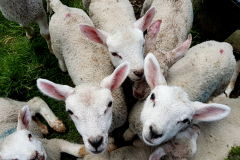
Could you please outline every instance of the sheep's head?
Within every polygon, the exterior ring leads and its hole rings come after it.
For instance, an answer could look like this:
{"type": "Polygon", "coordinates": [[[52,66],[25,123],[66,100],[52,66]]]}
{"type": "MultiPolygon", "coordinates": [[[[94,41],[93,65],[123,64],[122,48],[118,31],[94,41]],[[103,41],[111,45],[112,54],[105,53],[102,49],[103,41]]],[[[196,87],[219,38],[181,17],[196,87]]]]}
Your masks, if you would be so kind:
{"type": "Polygon", "coordinates": [[[136,81],[138,81],[142,79],[144,74],[143,63],[143,46],[145,42],[143,34],[143,32],[147,29],[151,22],[155,14],[155,7],[153,7],[141,18],[135,22],[132,26],[119,27],[112,31],[108,33],[104,32],[105,31],[98,30],[91,26],[82,24],[79,25],[82,32],[91,40],[98,43],[106,45],[108,48],[111,59],[114,66],[116,67],[125,62],[129,62],[130,64],[130,71],[128,76],[131,80],[136,81]]]}
{"type": "Polygon", "coordinates": [[[141,114],[141,120],[143,124],[143,129],[142,133],[143,139],[148,145],[158,145],[172,138],[180,131],[184,129],[190,125],[193,120],[198,121],[207,121],[207,122],[219,120],[225,118],[229,114],[231,110],[228,106],[214,103],[210,104],[206,104],[199,102],[194,102],[190,101],[187,94],[181,87],[171,86],[167,86],[165,79],[161,72],[160,68],[157,61],[154,56],[150,52],[147,56],[145,60],[145,71],[146,79],[151,88],[151,93],[145,101],[144,107],[141,114]]]}
{"type": "Polygon", "coordinates": [[[114,89],[118,88],[125,79],[129,71],[129,67],[127,63],[125,63],[116,68],[115,70],[111,75],[102,80],[101,84],[85,84],[79,85],[75,88],[65,85],[56,84],[50,81],[42,79],[38,79],[37,82],[38,88],[45,94],[53,98],[61,100],[65,100],[66,104],[66,108],[77,129],[82,136],[84,141],[85,146],[90,153],[96,154],[100,154],[104,152],[107,146],[108,142],[108,131],[111,125],[112,117],[112,109],[114,106],[114,100],[112,97],[111,93],[114,89]]]}
{"type": "Polygon", "coordinates": [[[28,106],[24,106],[21,110],[18,119],[17,131],[6,137],[1,144],[0,151],[0,157],[3,159],[17,159],[19,160],[34,159],[44,160],[48,158],[47,157],[46,152],[41,142],[36,139],[31,133],[31,132],[27,130],[29,128],[31,121],[31,113],[28,106]]]}
{"type": "MultiPolygon", "coordinates": [[[[167,77],[167,72],[170,67],[177,61],[182,58],[187,51],[191,44],[192,38],[191,34],[189,34],[188,39],[183,43],[179,46],[171,51],[167,53],[165,53],[159,50],[156,50],[156,39],[158,34],[160,30],[161,20],[157,20],[159,21],[156,21],[150,26],[148,30],[148,34],[146,36],[145,50],[145,54],[152,53],[155,55],[159,63],[161,69],[162,75],[163,73],[164,77],[167,77]]],[[[135,82],[133,88],[133,93],[134,97],[140,100],[142,100],[146,98],[149,94],[150,92],[149,86],[147,85],[145,80],[141,80],[140,82],[135,82]]]]}

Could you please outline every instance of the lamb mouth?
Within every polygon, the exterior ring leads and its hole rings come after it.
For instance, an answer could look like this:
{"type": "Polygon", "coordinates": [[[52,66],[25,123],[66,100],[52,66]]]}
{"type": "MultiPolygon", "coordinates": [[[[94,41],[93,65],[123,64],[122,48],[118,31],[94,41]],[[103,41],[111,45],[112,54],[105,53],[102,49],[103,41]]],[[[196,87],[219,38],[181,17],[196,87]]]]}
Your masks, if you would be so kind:
{"type": "Polygon", "coordinates": [[[99,154],[103,152],[103,150],[99,151],[90,151],[94,154],[99,154]]]}
{"type": "Polygon", "coordinates": [[[145,136],[144,138],[148,143],[152,144],[154,143],[147,138],[145,136]]]}

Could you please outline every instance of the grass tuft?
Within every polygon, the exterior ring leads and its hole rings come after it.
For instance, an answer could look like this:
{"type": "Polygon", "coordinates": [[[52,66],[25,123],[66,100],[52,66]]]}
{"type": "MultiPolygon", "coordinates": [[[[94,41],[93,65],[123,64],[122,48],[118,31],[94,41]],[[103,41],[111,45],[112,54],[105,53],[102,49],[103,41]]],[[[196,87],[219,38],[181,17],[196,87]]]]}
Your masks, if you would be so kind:
{"type": "Polygon", "coordinates": [[[225,160],[240,160],[240,146],[236,146],[238,147],[232,147],[229,153],[228,159],[227,157],[225,160]]]}

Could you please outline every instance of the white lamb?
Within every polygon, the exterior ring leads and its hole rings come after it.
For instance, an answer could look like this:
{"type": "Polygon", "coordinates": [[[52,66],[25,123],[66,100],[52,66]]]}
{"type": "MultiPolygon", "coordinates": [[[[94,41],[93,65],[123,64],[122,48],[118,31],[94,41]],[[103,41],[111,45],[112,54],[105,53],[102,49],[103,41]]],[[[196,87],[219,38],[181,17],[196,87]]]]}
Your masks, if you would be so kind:
{"type": "Polygon", "coordinates": [[[140,81],[143,77],[143,46],[145,41],[144,39],[143,32],[147,29],[151,22],[154,16],[155,12],[155,7],[151,8],[142,18],[136,21],[134,13],[133,8],[129,0],[83,0],[83,3],[89,5],[89,14],[94,24],[95,28],[91,26],[82,24],[80,27],[82,31],[87,37],[93,41],[108,46],[109,55],[114,66],[116,67],[125,62],[130,62],[130,71],[128,77],[133,81],[140,81]]]}
{"type": "Polygon", "coordinates": [[[27,102],[21,102],[10,99],[4,98],[0,98],[0,129],[0,159],[6,160],[7,159],[13,159],[24,160],[28,159],[51,160],[60,160],[61,152],[65,152],[74,156],[79,157],[90,154],[86,152],[84,145],[74,144],[61,139],[52,139],[50,140],[44,139],[38,124],[33,121],[31,122],[32,118],[36,113],[40,113],[47,121],[49,125],[58,131],[65,131],[65,127],[63,123],[55,116],[48,106],[42,99],[36,97],[27,102]]]}
{"type": "Polygon", "coordinates": [[[124,160],[148,160],[146,159],[155,160],[159,160],[163,155],[166,159],[170,160],[183,160],[187,159],[191,157],[195,154],[196,150],[196,144],[197,138],[200,132],[200,128],[196,125],[192,125],[194,126],[189,127],[185,130],[181,132],[180,132],[170,141],[160,146],[158,150],[155,152],[156,147],[152,147],[145,144],[141,141],[139,139],[134,141],[132,146],[130,146],[122,147],[109,153],[105,153],[102,155],[98,156],[88,155],[83,158],[83,160],[124,160]]]}
{"type": "MultiPolygon", "coordinates": [[[[186,40],[192,26],[193,18],[193,12],[191,0],[145,0],[142,11],[142,15],[152,6],[156,7],[156,12],[153,19],[154,23],[149,27],[148,32],[145,38],[145,45],[144,58],[148,53],[152,53],[157,59],[164,75],[166,78],[168,68],[185,54],[191,43],[191,39],[190,34],[187,41],[186,40]],[[161,24],[161,29],[159,28],[161,24]]],[[[144,78],[141,82],[135,82],[133,86],[133,93],[134,97],[143,100],[149,95],[150,90],[144,78]]]]}
{"type": "Polygon", "coordinates": [[[39,89],[45,94],[53,98],[60,100],[64,100],[66,103],[66,108],[75,124],[76,128],[82,136],[85,145],[88,151],[94,154],[99,154],[105,151],[108,141],[108,133],[121,126],[127,121],[127,109],[125,99],[122,88],[118,88],[125,79],[129,71],[129,67],[127,63],[124,63],[114,70],[114,66],[113,66],[105,48],[98,44],[91,41],[81,33],[78,24],[83,23],[93,25],[91,20],[83,10],[75,8],[71,8],[64,5],[58,0],[51,0],[50,3],[51,7],[55,13],[52,17],[49,25],[52,41],[52,48],[54,53],[59,60],[61,66],[62,62],[66,63],[66,67],[75,85],[75,88],[65,85],[56,84],[50,81],[42,79],[38,79],[37,84],[39,89]]]}
{"type": "Polygon", "coordinates": [[[205,121],[214,121],[219,120],[227,116],[230,112],[230,108],[224,105],[216,104],[206,104],[200,103],[207,101],[211,95],[214,96],[220,95],[225,89],[229,82],[234,70],[236,63],[231,45],[214,41],[208,41],[192,47],[186,54],[185,57],[181,59],[170,68],[168,73],[167,82],[162,74],[157,61],[153,55],[149,53],[145,60],[145,70],[146,79],[151,88],[151,93],[145,101],[139,101],[133,108],[129,116],[129,128],[124,135],[125,140],[131,140],[135,133],[149,145],[158,145],[172,138],[177,133],[190,124],[192,120],[205,121]],[[140,113],[141,115],[142,124],[140,121],[140,113]]]}
{"type": "MultiPolygon", "coordinates": [[[[52,53],[50,37],[48,26],[46,13],[43,7],[42,0],[1,0],[0,3],[0,9],[5,17],[10,20],[19,23],[22,28],[26,31],[26,35],[29,39],[33,37],[34,35],[34,29],[30,27],[30,23],[34,22],[38,23],[38,24],[40,28],[40,33],[45,40],[47,41],[48,47],[51,53],[52,53]]],[[[50,6],[49,5],[47,2],[48,6],[50,6]]]]}

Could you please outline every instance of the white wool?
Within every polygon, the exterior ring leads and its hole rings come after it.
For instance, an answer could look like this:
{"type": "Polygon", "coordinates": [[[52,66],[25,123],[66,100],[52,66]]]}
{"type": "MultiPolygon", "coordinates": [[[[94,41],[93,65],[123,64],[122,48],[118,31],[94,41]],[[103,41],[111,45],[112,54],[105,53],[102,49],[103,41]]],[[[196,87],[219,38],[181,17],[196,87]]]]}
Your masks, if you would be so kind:
{"type": "Polygon", "coordinates": [[[21,27],[26,30],[26,35],[28,38],[32,38],[34,36],[34,32],[33,28],[30,27],[30,23],[34,22],[38,23],[38,24],[40,28],[40,32],[43,38],[47,41],[50,52],[52,52],[51,45],[49,30],[48,29],[47,16],[45,11],[41,0],[17,0],[19,1],[11,0],[1,0],[0,3],[0,9],[5,17],[10,20],[19,23],[21,27]]]}
{"type": "Polygon", "coordinates": [[[65,152],[72,155],[79,157],[89,154],[83,145],[75,144],[59,139],[51,139],[53,140],[42,139],[43,137],[41,130],[41,124],[39,127],[39,122],[35,123],[35,118],[30,122],[28,130],[20,128],[16,129],[18,124],[23,118],[25,120],[33,116],[37,113],[41,114],[47,121],[49,125],[58,131],[63,132],[65,131],[65,127],[63,123],[55,116],[48,106],[42,99],[36,97],[27,102],[21,102],[6,98],[0,98],[0,106],[1,110],[0,115],[0,157],[4,159],[4,156],[11,156],[7,158],[13,159],[17,158],[18,160],[25,157],[15,157],[20,155],[29,156],[24,159],[33,159],[36,155],[36,151],[39,153],[38,158],[46,149],[47,159],[52,160],[60,160],[61,152],[65,152]],[[20,115],[24,113],[23,112],[26,107],[30,109],[30,115],[22,115],[25,117],[20,119],[20,115]],[[29,138],[28,134],[32,134],[32,138],[29,138]],[[31,150],[35,148],[39,150],[31,150]],[[17,150],[18,152],[11,153],[17,150]]]}

